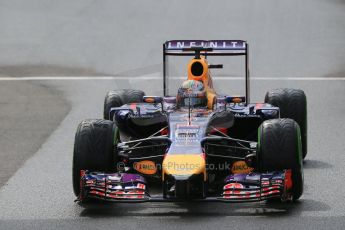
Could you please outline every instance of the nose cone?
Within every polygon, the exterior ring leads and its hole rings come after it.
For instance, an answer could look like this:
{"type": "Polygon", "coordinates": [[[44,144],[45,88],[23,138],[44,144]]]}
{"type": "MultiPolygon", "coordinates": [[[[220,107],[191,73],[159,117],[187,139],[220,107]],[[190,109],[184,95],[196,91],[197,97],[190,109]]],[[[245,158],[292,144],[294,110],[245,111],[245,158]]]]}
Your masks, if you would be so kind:
{"type": "Polygon", "coordinates": [[[167,155],[163,161],[163,181],[164,179],[164,175],[169,175],[173,176],[176,180],[186,180],[190,178],[190,177],[194,175],[203,174],[204,176],[204,180],[206,180],[206,165],[204,157],[200,154],[189,155],[179,154],[177,155],[167,155]]]}

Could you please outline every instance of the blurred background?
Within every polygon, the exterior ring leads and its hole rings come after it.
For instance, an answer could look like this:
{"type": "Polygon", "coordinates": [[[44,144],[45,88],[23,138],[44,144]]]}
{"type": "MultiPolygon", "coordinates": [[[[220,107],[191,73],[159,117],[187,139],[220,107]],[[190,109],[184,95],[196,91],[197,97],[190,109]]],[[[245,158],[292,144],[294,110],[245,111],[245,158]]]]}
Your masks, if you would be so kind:
{"type": "Polygon", "coordinates": [[[251,56],[251,72],[253,77],[344,77],[345,69],[345,4],[344,0],[303,0],[280,1],[272,0],[262,1],[258,0],[248,1],[172,1],[135,0],[129,1],[91,0],[58,1],[50,0],[0,0],[0,75],[7,76],[68,75],[116,75],[135,76],[144,74],[161,73],[161,58],[162,43],[167,40],[176,39],[241,39],[249,41],[251,56]]]}

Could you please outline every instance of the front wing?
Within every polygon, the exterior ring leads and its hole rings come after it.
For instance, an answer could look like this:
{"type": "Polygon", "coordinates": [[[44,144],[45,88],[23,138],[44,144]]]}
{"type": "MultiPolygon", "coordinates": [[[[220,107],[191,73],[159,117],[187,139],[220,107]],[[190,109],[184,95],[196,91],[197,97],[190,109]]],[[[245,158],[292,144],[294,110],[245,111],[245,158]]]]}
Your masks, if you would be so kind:
{"type": "MultiPolygon", "coordinates": [[[[145,177],[137,174],[121,173],[111,173],[91,172],[82,170],[80,183],[81,191],[77,201],[83,201],[89,198],[97,199],[115,202],[176,202],[180,200],[158,196],[150,195],[145,177]]],[[[210,202],[247,202],[260,201],[272,198],[279,198],[283,201],[292,200],[291,191],[292,187],[291,170],[285,170],[276,172],[260,173],[237,174],[229,175],[224,181],[223,189],[219,197],[209,197],[202,199],[193,199],[187,201],[210,202]]]]}

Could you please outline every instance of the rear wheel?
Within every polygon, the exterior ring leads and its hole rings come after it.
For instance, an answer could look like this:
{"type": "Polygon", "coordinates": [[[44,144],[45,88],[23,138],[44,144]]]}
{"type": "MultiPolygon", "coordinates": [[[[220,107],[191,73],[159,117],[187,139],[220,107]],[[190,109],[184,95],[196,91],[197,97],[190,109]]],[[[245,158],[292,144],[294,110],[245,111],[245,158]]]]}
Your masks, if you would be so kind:
{"type": "Polygon", "coordinates": [[[78,127],[75,137],[74,149],[73,158],[73,167],[72,171],[73,187],[75,195],[78,196],[80,192],[80,170],[100,171],[105,172],[110,172],[115,171],[115,164],[117,160],[117,154],[114,147],[114,140],[118,139],[116,138],[117,129],[114,122],[106,120],[98,119],[89,119],[81,122],[78,127]]]}
{"type": "Polygon", "coordinates": [[[271,104],[280,108],[280,118],[290,118],[294,120],[299,124],[301,133],[302,143],[302,154],[303,160],[306,156],[307,152],[307,99],[305,94],[303,90],[298,89],[284,88],[274,89],[266,93],[265,98],[265,103],[271,104]]]}
{"type": "Polygon", "coordinates": [[[119,107],[125,104],[132,103],[137,103],[142,102],[143,98],[144,95],[145,97],[145,93],[143,91],[139,90],[125,89],[121,89],[123,90],[112,90],[108,92],[105,98],[104,105],[104,116],[103,114],[104,119],[109,120],[113,120],[110,116],[110,109],[113,107],[119,107]]]}
{"type": "Polygon", "coordinates": [[[283,118],[285,119],[274,119],[265,121],[260,125],[258,133],[258,141],[257,164],[259,172],[276,171],[280,171],[286,169],[291,169],[292,179],[292,190],[293,200],[299,199],[303,192],[303,172],[301,140],[300,129],[297,123],[291,119],[283,118]]]}

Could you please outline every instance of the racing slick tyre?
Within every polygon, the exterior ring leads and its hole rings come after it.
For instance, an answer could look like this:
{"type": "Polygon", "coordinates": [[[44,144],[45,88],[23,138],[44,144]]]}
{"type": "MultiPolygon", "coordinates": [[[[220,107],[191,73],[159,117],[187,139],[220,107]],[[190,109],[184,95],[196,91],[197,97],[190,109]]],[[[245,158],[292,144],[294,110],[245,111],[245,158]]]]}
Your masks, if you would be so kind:
{"type": "Polygon", "coordinates": [[[280,108],[280,118],[290,118],[294,120],[299,124],[301,132],[302,144],[302,156],[304,160],[307,154],[307,99],[305,94],[303,90],[298,89],[284,88],[274,89],[266,93],[265,98],[265,103],[268,103],[272,105],[280,108]]]}
{"type": "Polygon", "coordinates": [[[287,118],[282,118],[280,119],[273,119],[264,121],[260,126],[258,132],[258,140],[257,163],[258,170],[261,172],[275,171],[279,171],[287,169],[291,169],[292,187],[291,191],[293,200],[298,200],[303,192],[303,172],[301,138],[299,125],[294,120],[287,118]]]}
{"type": "Polygon", "coordinates": [[[142,102],[143,98],[144,95],[145,97],[145,93],[143,91],[139,90],[125,89],[121,89],[123,90],[112,90],[108,92],[105,98],[104,105],[104,116],[103,114],[104,119],[108,120],[112,120],[113,119],[108,116],[110,116],[109,112],[112,107],[119,107],[125,104],[130,103],[135,103],[142,102]]]}
{"type": "Polygon", "coordinates": [[[73,158],[72,176],[73,182],[73,187],[75,195],[78,196],[80,192],[80,170],[85,170],[107,172],[111,172],[115,171],[115,164],[117,160],[117,155],[116,148],[114,148],[114,144],[117,140],[117,128],[113,121],[98,119],[88,119],[81,122],[78,126],[75,138],[73,158]]]}

